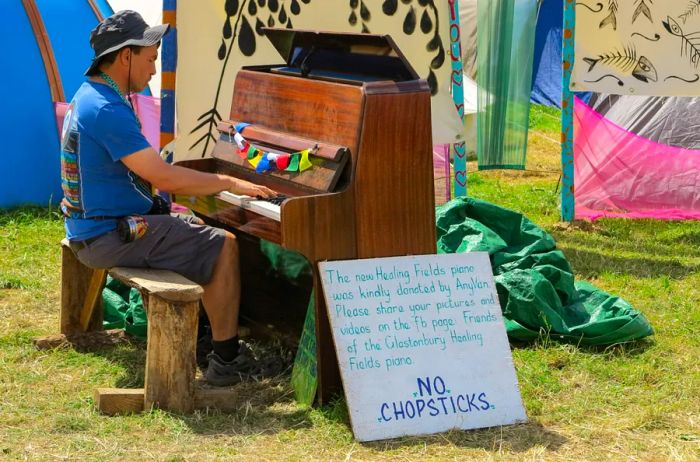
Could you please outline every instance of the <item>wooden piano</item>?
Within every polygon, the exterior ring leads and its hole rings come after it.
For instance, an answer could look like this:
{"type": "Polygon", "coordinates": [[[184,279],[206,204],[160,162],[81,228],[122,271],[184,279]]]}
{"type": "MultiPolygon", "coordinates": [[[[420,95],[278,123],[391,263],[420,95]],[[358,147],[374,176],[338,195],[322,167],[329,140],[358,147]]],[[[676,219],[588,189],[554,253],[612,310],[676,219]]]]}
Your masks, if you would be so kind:
{"type": "Polygon", "coordinates": [[[244,68],[237,74],[229,119],[218,124],[220,134],[211,158],[179,162],[184,166],[198,170],[227,174],[265,185],[287,196],[280,206],[224,193],[211,197],[176,197],[175,201],[189,206],[208,223],[228,229],[239,236],[243,280],[241,318],[279,326],[281,316],[293,317],[300,332],[308,299],[294,307],[285,292],[274,297],[260,295],[260,291],[271,290],[250,274],[259,239],[265,239],[300,253],[311,263],[317,338],[318,403],[327,402],[331,395],[340,391],[341,382],[317,265],[322,260],[338,260],[432,253],[436,252],[430,104],[430,91],[426,81],[420,80],[389,36],[269,29],[264,31],[285,60],[284,64],[244,68]],[[246,160],[239,158],[232,128],[240,122],[250,124],[241,133],[252,144],[268,152],[289,153],[313,147],[312,168],[296,173],[281,171],[259,174],[246,160]]]}

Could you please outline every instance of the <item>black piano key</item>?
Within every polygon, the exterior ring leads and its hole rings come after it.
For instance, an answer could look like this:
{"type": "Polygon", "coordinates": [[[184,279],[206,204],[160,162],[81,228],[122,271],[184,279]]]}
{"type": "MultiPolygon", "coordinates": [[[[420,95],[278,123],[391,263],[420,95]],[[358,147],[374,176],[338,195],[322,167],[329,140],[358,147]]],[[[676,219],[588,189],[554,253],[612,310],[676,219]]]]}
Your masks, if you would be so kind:
{"type": "Polygon", "coordinates": [[[260,196],[256,196],[256,199],[266,201],[278,206],[288,198],[286,195],[282,194],[278,194],[278,195],[271,197],[267,198],[260,196]]]}

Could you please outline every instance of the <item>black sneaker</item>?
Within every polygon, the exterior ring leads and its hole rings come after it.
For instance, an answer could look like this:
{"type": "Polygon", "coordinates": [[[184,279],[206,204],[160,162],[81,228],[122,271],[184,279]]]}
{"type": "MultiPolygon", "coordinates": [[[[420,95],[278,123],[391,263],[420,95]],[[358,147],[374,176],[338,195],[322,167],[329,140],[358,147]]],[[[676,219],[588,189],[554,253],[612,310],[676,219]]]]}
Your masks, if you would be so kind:
{"type": "Polygon", "coordinates": [[[244,380],[257,377],[258,365],[245,354],[240,354],[230,362],[225,362],[216,352],[212,352],[207,356],[208,362],[208,366],[204,376],[205,380],[211,385],[216,386],[229,386],[239,383],[244,380]]]}

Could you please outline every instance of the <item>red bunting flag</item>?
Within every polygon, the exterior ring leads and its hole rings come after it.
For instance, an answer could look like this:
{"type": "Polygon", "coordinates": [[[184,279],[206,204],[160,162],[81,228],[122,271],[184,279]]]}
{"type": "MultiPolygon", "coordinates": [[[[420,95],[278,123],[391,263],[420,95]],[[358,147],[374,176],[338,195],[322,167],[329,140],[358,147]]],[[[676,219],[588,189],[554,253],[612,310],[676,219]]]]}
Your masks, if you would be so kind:
{"type": "Polygon", "coordinates": [[[281,155],[277,158],[276,163],[277,169],[280,170],[284,170],[289,166],[290,160],[290,155],[286,154],[285,155],[281,155]]]}

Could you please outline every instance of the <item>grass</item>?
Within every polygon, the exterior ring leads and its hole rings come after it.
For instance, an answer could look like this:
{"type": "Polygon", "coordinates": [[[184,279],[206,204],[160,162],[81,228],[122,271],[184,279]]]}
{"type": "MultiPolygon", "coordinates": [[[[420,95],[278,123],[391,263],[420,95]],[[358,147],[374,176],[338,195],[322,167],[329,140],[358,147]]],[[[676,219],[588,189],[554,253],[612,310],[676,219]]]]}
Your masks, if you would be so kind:
{"type": "Polygon", "coordinates": [[[580,348],[543,339],[531,345],[513,345],[513,355],[529,423],[515,426],[405,438],[365,444],[355,443],[349,428],[347,410],[342,400],[320,409],[299,408],[294,402],[286,379],[242,384],[236,403],[238,410],[230,413],[211,411],[185,416],[159,411],[124,417],[103,417],[93,410],[92,390],[97,386],[137,386],[143,383],[143,345],[136,343],[86,354],[67,349],[36,351],[31,344],[32,336],[56,333],[59,295],[59,242],[62,236],[61,220],[53,210],[22,208],[0,214],[0,455],[0,460],[113,460],[368,461],[574,461],[685,461],[700,460],[700,307],[700,222],[601,220],[588,227],[559,227],[557,182],[559,167],[556,114],[537,108],[542,115],[532,123],[526,171],[476,171],[476,166],[469,164],[469,194],[520,211],[552,233],[572,265],[577,276],[626,299],[645,314],[657,332],[652,339],[606,348],[580,348]]]}

